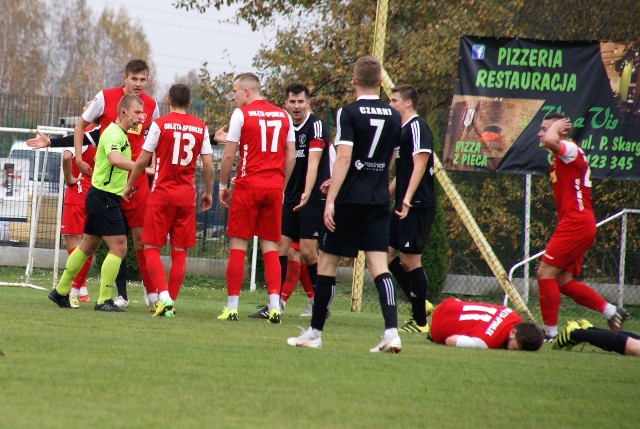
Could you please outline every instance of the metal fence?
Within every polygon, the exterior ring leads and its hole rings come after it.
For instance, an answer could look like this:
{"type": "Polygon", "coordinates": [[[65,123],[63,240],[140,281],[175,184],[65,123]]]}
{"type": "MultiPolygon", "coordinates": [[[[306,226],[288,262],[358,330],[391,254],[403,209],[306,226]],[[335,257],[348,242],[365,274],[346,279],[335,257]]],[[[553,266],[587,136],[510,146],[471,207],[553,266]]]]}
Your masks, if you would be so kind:
{"type": "MultiPolygon", "coordinates": [[[[525,176],[487,173],[447,172],[505,270],[527,257],[543,249],[556,221],[550,186],[546,177],[533,176],[531,188],[531,218],[525,223],[525,176]],[[530,232],[529,247],[525,247],[525,234],[530,232]]],[[[640,305],[640,272],[640,218],[631,214],[623,231],[620,222],[611,222],[599,228],[596,243],[587,255],[583,270],[583,280],[592,285],[612,302],[624,301],[625,305],[640,305]],[[626,249],[625,273],[619,273],[621,244],[624,239],[626,249]],[[621,296],[616,294],[621,279],[625,293],[621,296]]],[[[443,293],[486,297],[492,295],[501,299],[502,291],[468,232],[462,225],[449,200],[442,194],[439,199],[444,211],[448,249],[446,253],[447,278],[443,293]]],[[[34,128],[43,124],[66,125],[80,112],[85,100],[16,95],[0,95],[0,127],[34,128]]],[[[197,211],[197,244],[189,253],[190,258],[204,258],[209,266],[217,265],[217,272],[224,272],[223,265],[228,253],[228,246],[224,234],[227,212],[220,207],[215,191],[213,208],[205,212],[197,211]]],[[[594,203],[597,219],[602,220],[624,208],[635,208],[611,196],[622,189],[634,194],[639,184],[610,181],[598,181],[594,187],[594,203]]],[[[58,191],[53,180],[43,198],[36,235],[36,247],[52,249],[55,241],[55,220],[58,191]]],[[[0,221],[0,245],[4,248],[26,246],[29,240],[30,218],[28,214],[23,221],[0,221]]],[[[12,147],[26,139],[23,133],[0,132],[0,158],[8,158],[12,147]]],[[[375,307],[376,300],[371,281],[365,272],[365,307],[375,307]]],[[[536,307],[537,289],[533,280],[529,306],[536,307]]],[[[196,184],[199,196],[203,189],[202,176],[198,169],[196,176],[196,184]]],[[[2,198],[6,200],[6,170],[2,168],[2,198]]],[[[523,282],[524,270],[521,266],[515,273],[516,283],[523,282]]],[[[535,261],[528,265],[527,277],[535,276],[535,261]]],[[[28,196],[25,202],[30,213],[31,202],[28,196]]],[[[60,160],[53,156],[49,160],[53,165],[60,160]]],[[[349,280],[348,273],[341,278],[349,280]]],[[[343,265],[350,266],[350,260],[343,265]]]]}
{"type": "MultiPolygon", "coordinates": [[[[2,160],[0,199],[4,207],[0,219],[0,247],[25,247],[29,244],[32,215],[32,194],[36,152],[26,146],[25,141],[35,135],[22,132],[6,130],[0,133],[0,160],[2,160]]],[[[0,127],[4,129],[33,129],[45,125],[73,127],[86,100],[75,98],[55,98],[43,96],[35,96],[0,94],[0,127]]],[[[39,170],[38,177],[44,171],[42,188],[41,203],[39,210],[35,242],[37,248],[53,249],[56,238],[56,211],[61,192],[59,185],[59,172],[61,168],[62,149],[38,150],[41,167],[46,154],[46,165],[43,170],[39,170]]],[[[204,212],[199,210],[196,214],[197,226],[197,245],[189,251],[189,256],[196,258],[209,258],[213,261],[223,260],[227,257],[228,246],[224,233],[226,222],[227,211],[219,206],[218,193],[214,191],[212,208],[204,212]]],[[[204,184],[201,169],[196,168],[196,187],[199,199],[204,189],[204,184]]],[[[222,149],[214,146],[214,156],[217,169],[222,149]]],[[[197,106],[190,111],[196,116],[202,116],[203,106],[197,106]]],[[[166,106],[161,106],[161,113],[166,113],[166,106]]],[[[217,190],[217,174],[215,186],[217,190]]]]}

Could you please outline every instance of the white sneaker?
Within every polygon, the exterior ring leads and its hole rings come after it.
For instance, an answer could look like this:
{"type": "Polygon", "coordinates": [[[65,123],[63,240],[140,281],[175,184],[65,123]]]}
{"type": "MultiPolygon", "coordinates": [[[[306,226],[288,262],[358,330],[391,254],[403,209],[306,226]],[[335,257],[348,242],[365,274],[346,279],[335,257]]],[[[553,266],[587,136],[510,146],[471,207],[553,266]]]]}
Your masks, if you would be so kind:
{"type": "Polygon", "coordinates": [[[301,327],[302,333],[297,337],[292,337],[288,338],[287,342],[291,347],[296,347],[320,348],[322,344],[321,337],[313,333],[312,328],[305,330],[301,327]]]}
{"type": "Polygon", "coordinates": [[[312,316],[313,304],[313,298],[309,300],[305,310],[299,315],[302,317],[310,317],[312,316]]]}
{"type": "Polygon", "coordinates": [[[375,352],[386,353],[401,353],[401,340],[398,334],[390,337],[383,336],[380,342],[374,347],[370,349],[370,352],[377,353],[375,352]]]}
{"type": "Polygon", "coordinates": [[[113,300],[114,304],[118,307],[123,308],[128,306],[129,305],[129,301],[124,299],[122,296],[119,296],[113,300]]]}

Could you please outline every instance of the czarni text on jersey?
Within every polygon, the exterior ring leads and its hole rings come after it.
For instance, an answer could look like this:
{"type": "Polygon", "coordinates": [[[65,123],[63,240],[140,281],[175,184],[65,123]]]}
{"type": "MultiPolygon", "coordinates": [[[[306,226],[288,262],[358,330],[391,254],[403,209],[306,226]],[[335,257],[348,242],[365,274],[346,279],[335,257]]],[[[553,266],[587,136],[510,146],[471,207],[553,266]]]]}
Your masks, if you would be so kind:
{"type": "Polygon", "coordinates": [[[392,116],[392,109],[390,108],[368,107],[370,106],[361,106],[359,109],[361,114],[370,115],[379,115],[392,116]]]}
{"type": "Polygon", "coordinates": [[[163,127],[166,130],[173,130],[187,132],[191,132],[199,134],[203,134],[203,128],[191,125],[186,124],[174,123],[165,123],[163,127]]]}

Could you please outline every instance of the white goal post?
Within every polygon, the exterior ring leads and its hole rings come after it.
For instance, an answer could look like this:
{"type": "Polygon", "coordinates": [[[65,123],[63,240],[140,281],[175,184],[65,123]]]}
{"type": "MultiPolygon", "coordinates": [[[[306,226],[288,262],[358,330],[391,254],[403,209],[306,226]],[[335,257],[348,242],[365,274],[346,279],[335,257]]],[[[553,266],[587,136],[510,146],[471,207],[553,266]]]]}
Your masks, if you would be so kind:
{"type": "MultiPolygon", "coordinates": [[[[40,210],[42,203],[42,198],[44,194],[47,163],[49,158],[49,148],[44,149],[33,149],[34,155],[33,185],[30,190],[31,202],[28,257],[25,269],[25,282],[0,282],[0,286],[9,286],[28,287],[43,290],[47,290],[47,288],[32,284],[31,279],[34,263],[34,254],[40,210]],[[41,167],[41,152],[44,152],[41,167]]],[[[56,215],[56,226],[53,279],[53,287],[57,282],[59,261],[60,233],[63,198],[64,198],[64,177],[61,164],[59,167],[58,188],[56,215]]],[[[73,129],[69,128],[42,126],[37,126],[37,129],[23,128],[0,127],[0,132],[6,132],[36,135],[36,130],[49,135],[65,136],[73,132],[73,129]]],[[[60,158],[62,163],[62,155],[60,158]]]]}

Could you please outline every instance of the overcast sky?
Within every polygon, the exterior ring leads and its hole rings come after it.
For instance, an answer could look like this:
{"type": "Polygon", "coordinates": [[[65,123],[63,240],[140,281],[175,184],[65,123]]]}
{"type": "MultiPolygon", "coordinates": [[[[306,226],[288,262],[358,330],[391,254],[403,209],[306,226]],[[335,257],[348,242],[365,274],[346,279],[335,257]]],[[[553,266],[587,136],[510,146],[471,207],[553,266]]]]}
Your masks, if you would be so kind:
{"type": "Polygon", "coordinates": [[[196,11],[177,10],[172,6],[173,0],[87,0],[88,6],[93,10],[96,17],[106,6],[117,11],[123,6],[131,18],[138,21],[144,29],[150,43],[152,59],[156,67],[156,73],[152,78],[158,83],[158,87],[167,87],[173,83],[176,76],[182,76],[191,70],[198,70],[203,62],[208,62],[208,69],[212,75],[227,72],[237,73],[252,70],[252,60],[262,44],[270,44],[276,30],[253,32],[245,22],[238,25],[219,22],[232,17],[234,9],[226,7],[219,12],[212,8],[205,14],[200,14],[196,11]]]}

